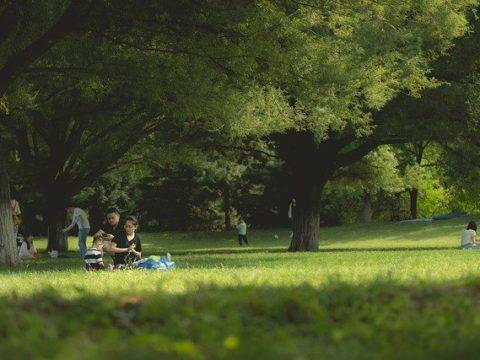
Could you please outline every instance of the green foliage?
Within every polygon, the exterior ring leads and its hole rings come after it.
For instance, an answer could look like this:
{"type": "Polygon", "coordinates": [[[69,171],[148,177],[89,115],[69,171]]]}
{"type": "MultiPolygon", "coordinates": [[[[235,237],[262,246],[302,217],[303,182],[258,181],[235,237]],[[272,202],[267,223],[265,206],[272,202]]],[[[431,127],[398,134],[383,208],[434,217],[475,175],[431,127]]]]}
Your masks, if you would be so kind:
{"type": "Polygon", "coordinates": [[[419,196],[419,217],[431,217],[435,215],[445,214],[452,210],[465,210],[470,213],[471,213],[470,209],[466,209],[457,207],[452,203],[455,198],[455,193],[452,194],[451,189],[447,189],[439,183],[438,179],[433,178],[421,185],[419,196]]]}
{"type": "Polygon", "coordinates": [[[134,159],[130,156],[125,156],[122,160],[123,166],[96,179],[91,186],[88,186],[73,198],[74,203],[83,208],[87,209],[91,226],[94,229],[99,229],[101,224],[105,218],[105,211],[110,207],[115,206],[120,210],[121,214],[128,215],[132,214],[135,215],[134,209],[136,209],[138,200],[137,197],[136,188],[145,176],[145,169],[140,165],[136,165],[134,159]]]}
{"type": "Polygon", "coordinates": [[[335,187],[343,185],[348,191],[358,191],[362,193],[366,193],[375,194],[381,191],[392,193],[400,192],[405,188],[398,169],[398,162],[392,149],[388,146],[384,146],[377,149],[366,156],[359,162],[345,169],[340,169],[337,175],[340,179],[335,182],[335,187]]]}
{"type": "MultiPolygon", "coordinates": [[[[477,2],[473,0],[379,1],[314,1],[303,3],[292,1],[186,1],[175,2],[158,0],[139,5],[137,1],[124,0],[117,2],[86,2],[78,7],[88,9],[88,15],[78,25],[78,32],[69,35],[18,76],[6,97],[1,99],[4,109],[0,124],[17,151],[18,178],[23,182],[23,188],[44,194],[44,209],[61,209],[65,201],[89,185],[96,184],[79,197],[98,209],[113,201],[140,208],[149,202],[147,221],[163,222],[163,217],[157,208],[173,209],[172,203],[153,204],[154,192],[175,202],[184,215],[176,220],[179,225],[189,216],[196,218],[196,229],[202,222],[215,223],[220,211],[230,212],[230,199],[242,214],[253,217],[255,212],[248,209],[257,203],[269,178],[257,159],[227,154],[223,157],[198,155],[207,147],[212,148],[219,142],[228,147],[243,139],[275,139],[282,133],[306,132],[322,143],[329,141],[343,143],[333,154],[348,158],[349,151],[363,141],[371,141],[366,151],[399,135],[387,127],[390,118],[376,118],[382,108],[402,93],[416,96],[441,84],[430,75],[432,63],[451,48],[453,41],[468,31],[467,13],[477,2]],[[163,154],[186,143],[188,147],[168,157],[170,161],[186,156],[191,163],[186,170],[173,164],[169,180],[156,168],[142,195],[127,193],[142,176],[125,172],[111,173],[110,178],[102,176],[115,168],[133,146],[154,133],[163,154]],[[107,187],[123,187],[123,193],[106,194],[107,187]],[[182,197],[180,184],[196,191],[182,197]],[[175,183],[177,174],[186,181],[175,183]]],[[[67,6],[69,2],[52,0],[42,3],[26,0],[19,7],[22,19],[0,44],[0,71],[8,58],[45,33],[67,6]]],[[[351,198],[364,199],[366,194],[385,197],[401,188],[391,155],[380,150],[351,170],[356,175],[336,188],[351,198]]],[[[405,170],[408,186],[420,186],[419,180],[428,180],[416,166],[405,170]]],[[[278,168],[280,163],[271,162],[270,168],[278,168]]],[[[408,122],[425,122],[409,117],[408,122]]]]}
{"type": "Polygon", "coordinates": [[[373,206],[372,210],[377,218],[381,218],[392,209],[394,195],[404,191],[405,187],[403,179],[398,168],[398,162],[395,154],[388,145],[377,149],[369,154],[356,164],[340,169],[333,180],[327,184],[323,197],[323,221],[327,223],[351,223],[360,221],[360,216],[366,201],[373,206]]]}
{"type": "MultiPolygon", "coordinates": [[[[215,230],[226,228],[236,223],[239,214],[248,220],[256,219],[256,225],[266,226],[262,219],[257,219],[265,186],[271,176],[271,171],[279,165],[275,161],[267,159],[268,149],[263,143],[251,144],[251,149],[245,148],[242,142],[235,144],[219,145],[218,150],[201,151],[201,140],[199,146],[166,146],[159,149],[141,146],[143,152],[147,151],[149,160],[148,173],[137,186],[138,192],[135,209],[147,223],[151,221],[161,229],[178,230],[208,229],[215,230]],[[267,148],[264,153],[261,147],[267,148]]],[[[209,141],[204,137],[202,141],[209,141]]]]}
{"type": "MultiPolygon", "coordinates": [[[[451,41],[464,33],[468,27],[465,12],[475,1],[454,2],[446,1],[405,2],[396,0],[376,2],[343,1],[339,3],[317,1],[279,9],[274,14],[283,17],[271,45],[280,46],[282,50],[270,51],[272,80],[283,88],[286,96],[295,98],[295,129],[312,131],[321,139],[326,139],[328,130],[338,131],[350,127],[358,134],[366,134],[372,132],[370,111],[380,109],[401,91],[418,94],[421,90],[437,85],[428,75],[430,68],[429,63],[451,46],[451,41]]],[[[269,3],[272,13],[274,7],[269,3]]]]}

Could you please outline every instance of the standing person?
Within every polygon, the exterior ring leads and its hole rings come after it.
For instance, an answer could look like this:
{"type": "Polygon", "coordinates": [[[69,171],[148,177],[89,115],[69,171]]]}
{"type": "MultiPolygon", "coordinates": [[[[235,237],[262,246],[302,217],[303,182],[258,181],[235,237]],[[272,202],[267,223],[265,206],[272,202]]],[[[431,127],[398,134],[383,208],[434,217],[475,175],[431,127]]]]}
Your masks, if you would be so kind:
{"type": "Polygon", "coordinates": [[[238,225],[237,224],[238,236],[238,241],[240,246],[244,245],[243,244],[244,241],[246,245],[250,245],[248,244],[247,235],[247,225],[243,219],[240,219],[240,221],[238,225]]]}
{"type": "Polygon", "coordinates": [[[294,198],[292,198],[288,209],[288,215],[289,225],[291,229],[291,233],[290,236],[292,239],[293,235],[294,223],[293,221],[295,213],[296,207],[296,199],[294,198]]]}
{"type": "Polygon", "coordinates": [[[14,228],[14,238],[16,239],[18,235],[19,228],[22,221],[21,216],[21,211],[19,202],[15,199],[11,199],[11,203],[12,213],[14,228]]]}
{"type": "Polygon", "coordinates": [[[104,243],[104,250],[107,254],[114,255],[111,251],[111,241],[116,238],[125,233],[124,223],[121,219],[120,213],[117,207],[111,207],[106,210],[105,217],[106,218],[103,222],[100,230],[95,233],[95,235],[99,235],[103,237],[104,243]]]}
{"type": "Polygon", "coordinates": [[[32,234],[28,234],[23,240],[19,250],[19,256],[21,260],[35,259],[35,255],[37,254],[37,251],[33,242],[34,238],[32,234]]]}
{"type": "Polygon", "coordinates": [[[73,206],[67,207],[67,212],[72,215],[72,223],[66,228],[62,231],[67,232],[70,230],[76,225],[78,226],[78,244],[80,252],[82,259],[84,258],[87,248],[86,243],[88,235],[90,231],[90,224],[86,213],[83,209],[73,206]]]}
{"type": "Polygon", "coordinates": [[[142,246],[140,237],[136,234],[138,227],[138,220],[133,216],[127,216],[125,219],[125,224],[124,226],[125,232],[112,240],[111,252],[114,253],[114,267],[117,268],[128,265],[137,260],[141,259],[142,246]]]}

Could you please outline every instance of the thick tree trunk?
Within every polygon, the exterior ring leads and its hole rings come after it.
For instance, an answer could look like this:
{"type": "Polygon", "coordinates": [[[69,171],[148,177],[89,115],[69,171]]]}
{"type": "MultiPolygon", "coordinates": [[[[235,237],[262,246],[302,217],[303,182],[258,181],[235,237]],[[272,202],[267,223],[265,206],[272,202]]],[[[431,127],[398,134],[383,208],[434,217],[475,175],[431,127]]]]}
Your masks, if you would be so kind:
{"type": "Polygon", "coordinates": [[[333,171],[333,162],[334,158],[327,147],[318,144],[313,134],[308,132],[297,133],[293,132],[286,135],[279,144],[279,149],[281,156],[285,161],[292,174],[292,195],[296,200],[296,205],[292,212],[293,218],[293,235],[289,250],[293,252],[300,251],[318,251],[320,224],[320,202],[323,189],[326,183],[331,176],[333,171]]]}
{"type": "Polygon", "coordinates": [[[410,199],[410,215],[411,219],[417,219],[418,215],[418,211],[417,207],[418,201],[418,189],[414,188],[410,190],[409,189],[410,199]]]}
{"type": "Polygon", "coordinates": [[[296,200],[297,205],[293,215],[293,235],[289,251],[318,251],[320,223],[320,203],[323,190],[327,182],[339,168],[349,165],[358,161],[379,145],[376,141],[370,140],[357,141],[355,134],[347,132],[343,134],[336,134],[332,131],[329,139],[320,142],[316,139],[314,134],[308,131],[297,132],[293,130],[275,137],[280,157],[284,160],[292,175],[292,195],[296,200]],[[345,149],[356,142],[356,147],[345,149]]]}
{"type": "Polygon", "coordinates": [[[62,229],[65,228],[65,216],[62,210],[61,210],[50,213],[47,217],[48,233],[48,240],[47,249],[48,251],[55,250],[62,252],[68,252],[68,234],[63,232],[62,229]]]}
{"type": "Polygon", "coordinates": [[[66,207],[70,198],[65,190],[65,185],[52,183],[50,184],[44,184],[44,191],[46,202],[44,209],[45,217],[48,229],[48,240],[47,249],[48,251],[55,250],[62,252],[68,251],[68,235],[62,231],[60,231],[66,227],[66,207]]]}
{"type": "Polygon", "coordinates": [[[14,237],[14,228],[10,198],[10,187],[7,169],[1,158],[0,161],[0,263],[10,266],[18,266],[20,262],[17,249],[16,240],[14,237]]]}
{"type": "Polygon", "coordinates": [[[313,252],[318,251],[320,227],[320,202],[321,194],[324,185],[320,185],[305,189],[300,193],[296,192],[296,206],[293,212],[293,235],[289,250],[293,252],[300,251],[306,251],[313,252]]]}
{"type": "Polygon", "coordinates": [[[363,204],[362,215],[362,219],[364,223],[371,223],[372,221],[372,216],[373,214],[371,200],[371,195],[367,193],[364,197],[363,204]]]}

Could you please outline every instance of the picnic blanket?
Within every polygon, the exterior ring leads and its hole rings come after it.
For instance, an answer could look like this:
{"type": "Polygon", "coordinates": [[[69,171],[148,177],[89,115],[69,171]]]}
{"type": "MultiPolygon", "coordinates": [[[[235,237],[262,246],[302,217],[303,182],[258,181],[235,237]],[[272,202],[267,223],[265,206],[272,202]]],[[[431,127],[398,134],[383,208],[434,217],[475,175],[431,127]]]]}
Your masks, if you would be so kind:
{"type": "Polygon", "coordinates": [[[135,262],[131,265],[135,268],[149,270],[170,270],[176,268],[176,263],[165,257],[155,256],[149,256],[148,258],[144,258],[135,262]]]}

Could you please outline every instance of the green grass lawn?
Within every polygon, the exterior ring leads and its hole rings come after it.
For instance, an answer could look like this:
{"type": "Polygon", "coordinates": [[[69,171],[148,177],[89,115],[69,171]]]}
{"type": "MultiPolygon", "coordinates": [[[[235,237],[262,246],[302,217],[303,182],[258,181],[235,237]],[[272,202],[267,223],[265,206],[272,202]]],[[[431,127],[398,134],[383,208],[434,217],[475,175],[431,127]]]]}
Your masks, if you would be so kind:
{"type": "MultiPolygon", "coordinates": [[[[142,234],[145,255],[171,252],[179,269],[165,272],[121,271],[84,274],[78,253],[72,251],[64,258],[50,259],[43,255],[39,260],[27,262],[18,270],[0,269],[0,352],[2,358],[148,358],[236,359],[255,358],[276,359],[425,358],[478,357],[480,330],[480,252],[459,250],[459,238],[467,219],[426,223],[396,223],[348,226],[322,229],[320,252],[312,254],[285,252],[289,242],[289,230],[252,230],[249,234],[250,246],[241,248],[236,244],[235,234],[219,233],[170,233],[142,234]],[[273,239],[274,232],[280,236],[278,240],[273,239]]],[[[46,240],[38,239],[36,245],[41,249],[46,247],[46,240]]],[[[71,238],[70,248],[76,250],[76,238],[71,238]]]]}

